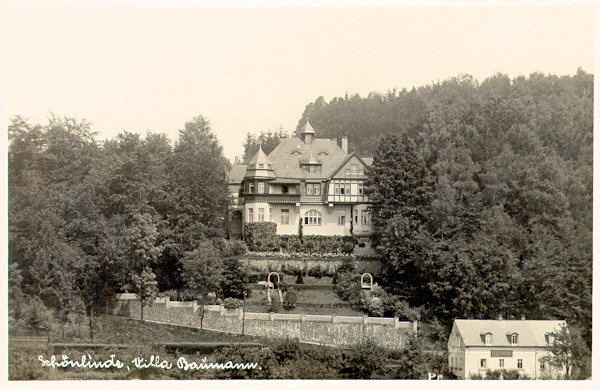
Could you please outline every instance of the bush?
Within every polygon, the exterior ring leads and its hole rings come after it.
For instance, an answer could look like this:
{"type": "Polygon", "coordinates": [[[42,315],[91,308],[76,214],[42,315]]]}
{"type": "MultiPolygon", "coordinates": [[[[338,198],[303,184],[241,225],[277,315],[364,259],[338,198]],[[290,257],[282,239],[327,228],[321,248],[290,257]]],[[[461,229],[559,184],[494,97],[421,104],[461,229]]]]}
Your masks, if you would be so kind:
{"type": "Polygon", "coordinates": [[[312,252],[315,248],[315,243],[312,241],[307,241],[309,242],[305,242],[304,247],[310,252],[312,252]]]}
{"type": "Polygon", "coordinates": [[[354,244],[350,242],[345,242],[343,246],[343,252],[346,253],[351,253],[354,249],[354,244]]]}
{"type": "Polygon", "coordinates": [[[244,226],[244,239],[247,244],[251,250],[262,250],[266,242],[276,240],[276,224],[273,222],[255,222],[253,223],[246,223],[244,226]]]}
{"type": "Polygon", "coordinates": [[[52,309],[47,308],[39,297],[34,295],[29,298],[28,299],[23,306],[20,315],[20,319],[23,325],[35,332],[46,331],[50,330],[54,321],[54,313],[52,309]]]}
{"type": "Polygon", "coordinates": [[[239,300],[235,298],[227,298],[224,300],[224,304],[225,308],[229,310],[238,309],[241,305],[239,300]]]}
{"type": "Polygon", "coordinates": [[[294,292],[292,288],[291,288],[284,294],[283,299],[283,304],[286,309],[292,309],[294,308],[297,301],[297,296],[295,292],[294,292]]]}
{"type": "Polygon", "coordinates": [[[360,286],[360,276],[356,274],[349,272],[346,272],[337,274],[334,290],[343,300],[358,304],[361,300],[362,290],[360,286]]]}
{"type": "Polygon", "coordinates": [[[304,284],[303,277],[303,273],[301,270],[299,273],[298,271],[298,275],[297,278],[295,282],[297,284],[304,284]]]}
{"type": "Polygon", "coordinates": [[[281,241],[280,243],[280,247],[284,250],[288,249],[288,242],[286,241],[281,241]]]}

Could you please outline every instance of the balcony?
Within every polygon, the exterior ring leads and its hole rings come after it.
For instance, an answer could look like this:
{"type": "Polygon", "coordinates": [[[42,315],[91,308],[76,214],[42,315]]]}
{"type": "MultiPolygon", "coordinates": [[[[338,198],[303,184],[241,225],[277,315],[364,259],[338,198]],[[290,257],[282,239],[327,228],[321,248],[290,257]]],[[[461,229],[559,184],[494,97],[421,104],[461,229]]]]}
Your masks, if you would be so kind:
{"type": "Polygon", "coordinates": [[[274,203],[289,204],[297,204],[300,200],[300,194],[291,194],[245,194],[244,199],[245,203],[252,202],[274,203]]]}

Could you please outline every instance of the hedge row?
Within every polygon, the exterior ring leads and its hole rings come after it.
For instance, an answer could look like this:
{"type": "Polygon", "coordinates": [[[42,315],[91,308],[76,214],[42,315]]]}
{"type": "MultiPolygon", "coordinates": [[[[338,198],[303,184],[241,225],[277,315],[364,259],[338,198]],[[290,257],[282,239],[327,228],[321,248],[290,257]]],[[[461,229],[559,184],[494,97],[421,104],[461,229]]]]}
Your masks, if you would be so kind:
{"type": "Polygon", "coordinates": [[[299,236],[295,235],[275,235],[276,227],[275,223],[252,223],[246,225],[244,238],[248,246],[251,251],[272,251],[317,253],[319,254],[341,252],[346,253],[351,253],[358,241],[355,237],[341,236],[304,235],[301,240],[299,236]]]}

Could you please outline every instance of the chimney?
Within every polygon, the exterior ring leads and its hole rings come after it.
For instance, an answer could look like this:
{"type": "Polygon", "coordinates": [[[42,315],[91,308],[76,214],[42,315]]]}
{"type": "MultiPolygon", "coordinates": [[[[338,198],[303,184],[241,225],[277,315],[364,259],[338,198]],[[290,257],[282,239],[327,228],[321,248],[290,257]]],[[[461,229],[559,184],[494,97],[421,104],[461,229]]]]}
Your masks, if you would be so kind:
{"type": "Polygon", "coordinates": [[[345,151],[343,152],[348,153],[348,137],[346,136],[342,136],[341,141],[341,148],[345,151]]]}
{"type": "Polygon", "coordinates": [[[498,315],[498,320],[501,321],[503,320],[503,316],[502,315],[498,315]]]}

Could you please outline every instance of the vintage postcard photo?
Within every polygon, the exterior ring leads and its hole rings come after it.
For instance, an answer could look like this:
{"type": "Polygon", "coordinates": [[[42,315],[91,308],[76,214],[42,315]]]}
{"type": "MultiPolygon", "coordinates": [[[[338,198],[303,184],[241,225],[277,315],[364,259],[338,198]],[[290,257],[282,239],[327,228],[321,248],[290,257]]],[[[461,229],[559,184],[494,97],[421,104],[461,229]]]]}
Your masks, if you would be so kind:
{"type": "Polygon", "coordinates": [[[104,380],[103,387],[117,380],[217,380],[307,379],[416,380],[420,382],[374,382],[392,386],[421,386],[434,381],[455,386],[481,386],[502,380],[541,385],[555,383],[592,388],[592,364],[594,44],[596,7],[595,3],[509,2],[264,2],[154,1],[97,1],[78,3],[62,1],[6,1],[2,3],[6,142],[6,220],[7,384],[104,380]]]}

